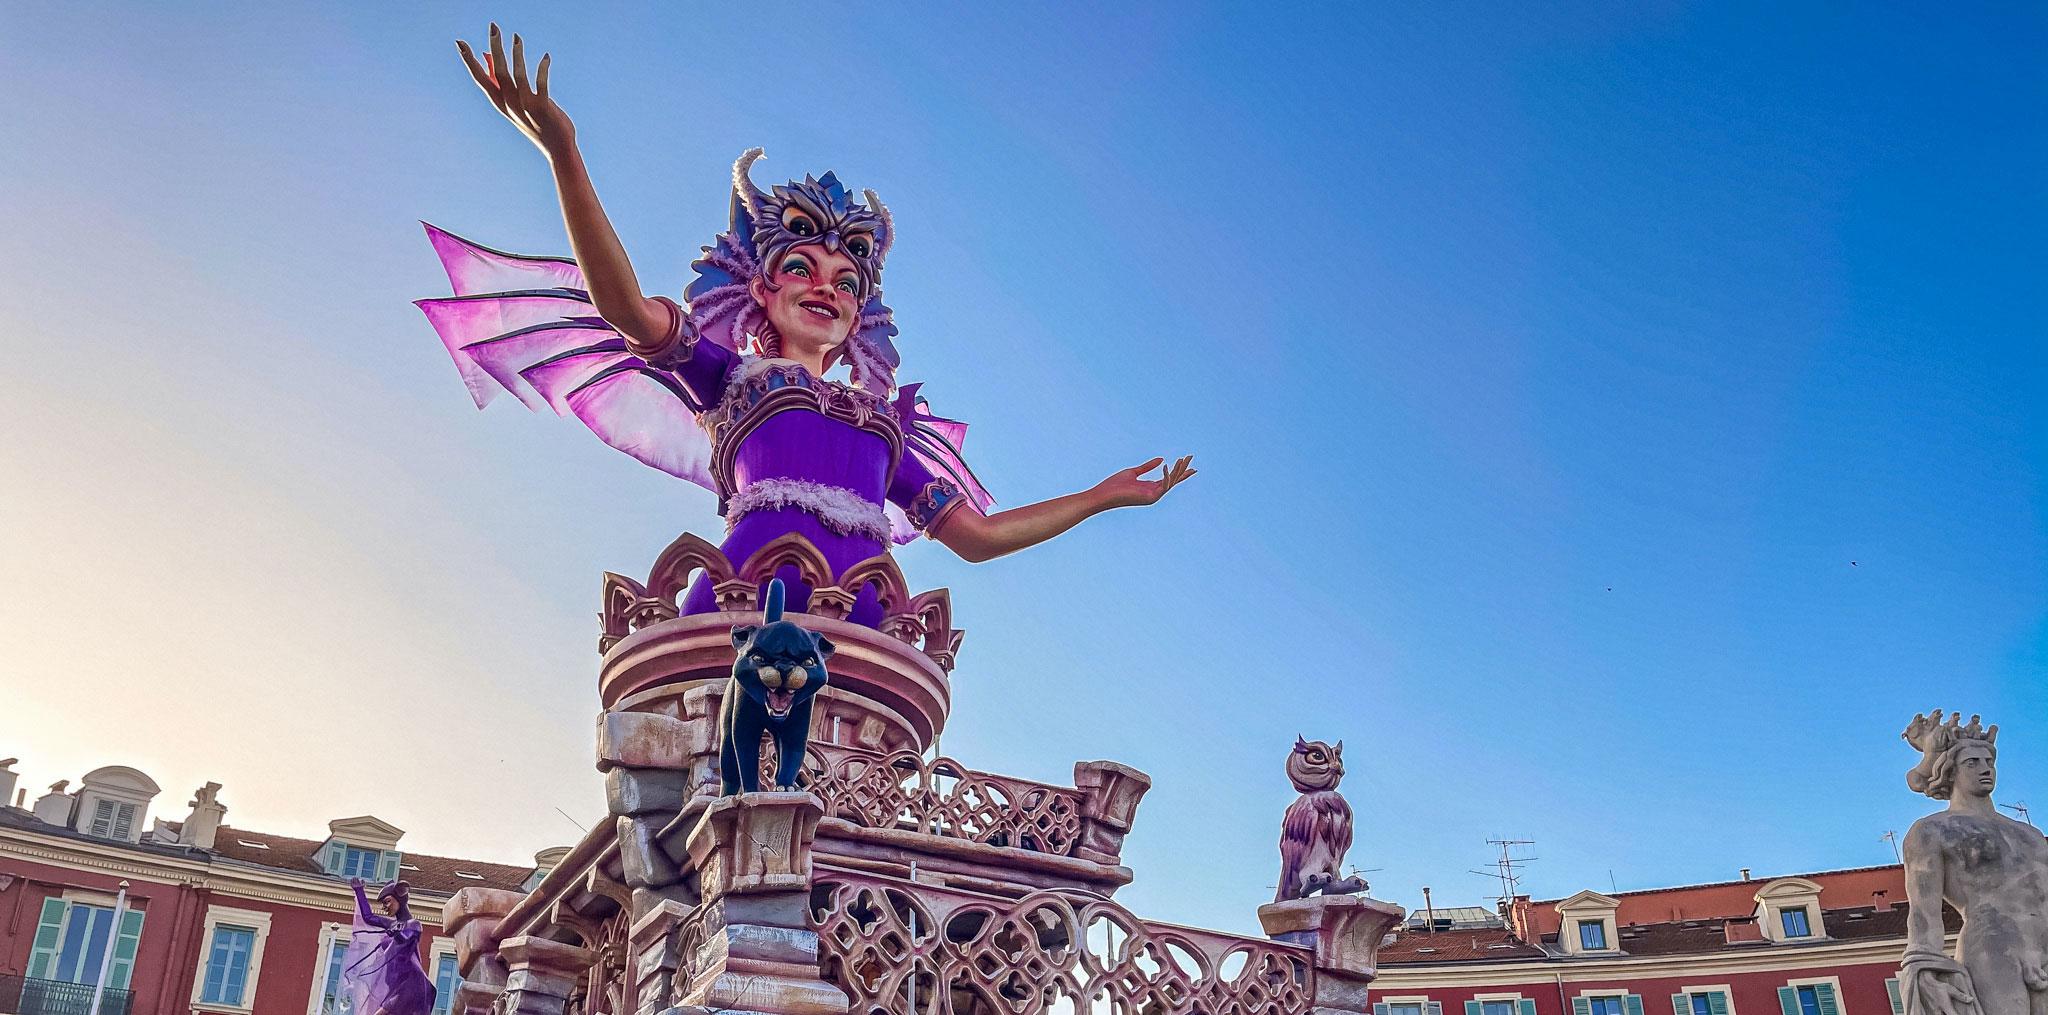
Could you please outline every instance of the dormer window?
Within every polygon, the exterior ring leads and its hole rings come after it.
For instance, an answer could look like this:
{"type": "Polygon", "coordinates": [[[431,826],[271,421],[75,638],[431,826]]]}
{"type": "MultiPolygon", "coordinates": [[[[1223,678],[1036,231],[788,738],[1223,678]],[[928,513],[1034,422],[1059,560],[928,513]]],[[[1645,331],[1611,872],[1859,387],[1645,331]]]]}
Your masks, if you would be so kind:
{"type": "Polygon", "coordinates": [[[330,822],[330,837],[322,846],[317,859],[323,871],[338,878],[361,878],[368,882],[386,882],[397,879],[403,856],[395,847],[403,831],[374,817],[363,816],[330,822]]]}
{"type": "Polygon", "coordinates": [[[1617,924],[1618,900],[1592,891],[1584,891],[1557,904],[1556,909],[1560,918],[1559,944],[1567,954],[1611,954],[1618,951],[1617,924]]]}
{"type": "Polygon", "coordinates": [[[1606,926],[1604,922],[1580,921],[1578,926],[1581,949],[1587,951],[1598,951],[1607,950],[1609,946],[1606,935],[1606,926]]]}
{"type": "Polygon", "coordinates": [[[151,801],[159,792],[159,786],[145,774],[124,766],[107,766],[85,774],[76,796],[76,810],[65,823],[75,830],[93,837],[118,841],[139,842],[146,827],[146,811],[151,801]]]}
{"type": "Polygon", "coordinates": [[[1767,883],[1758,890],[1755,896],[1757,907],[1755,918],[1765,937],[1774,942],[1801,942],[1823,939],[1827,936],[1821,908],[1821,888],[1817,883],[1803,878],[1783,878],[1767,883]]]}
{"type": "Polygon", "coordinates": [[[120,803],[110,799],[100,798],[96,802],[91,821],[87,831],[92,837],[128,840],[134,825],[138,807],[131,803],[120,803]]]}
{"type": "Polygon", "coordinates": [[[378,868],[383,856],[383,851],[365,849],[354,845],[341,844],[336,865],[332,872],[341,877],[358,877],[369,880],[378,878],[378,868]]]}
{"type": "Polygon", "coordinates": [[[1812,936],[1807,908],[1799,907],[1780,910],[1781,924],[1784,938],[1802,938],[1812,936]]]}

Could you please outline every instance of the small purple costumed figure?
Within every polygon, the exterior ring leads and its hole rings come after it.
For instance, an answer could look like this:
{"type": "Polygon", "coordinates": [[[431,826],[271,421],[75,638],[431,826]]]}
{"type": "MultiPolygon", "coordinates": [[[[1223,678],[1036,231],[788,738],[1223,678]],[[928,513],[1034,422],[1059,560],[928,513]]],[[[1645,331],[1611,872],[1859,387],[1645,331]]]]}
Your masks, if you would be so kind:
{"type": "MultiPolygon", "coordinates": [[[[519,37],[507,49],[496,25],[482,59],[457,42],[470,73],[498,109],[544,152],[552,166],[575,260],[505,254],[427,227],[456,293],[453,297],[420,301],[480,408],[502,390],[531,407],[574,416],[606,443],[655,468],[712,489],[730,529],[720,549],[737,566],[774,539],[796,532],[816,545],[836,573],[923,532],[971,562],[990,559],[1052,538],[1100,511],[1153,503],[1195,472],[1184,458],[1146,478],[1164,459],[1120,471],[1085,491],[988,515],[991,498],[959,456],[966,425],[930,414],[914,385],[897,386],[893,314],[881,296],[882,266],[895,238],[891,215],[870,190],[859,201],[831,172],[762,191],[748,175],[761,150],[744,153],[733,169],[730,226],[697,262],[683,302],[645,294],[585,171],[571,120],[549,96],[550,58],[542,56],[530,83],[519,37]],[[843,363],[849,383],[826,377],[843,363]]],[[[709,583],[702,575],[679,605],[685,615],[717,610],[709,583]]],[[[882,614],[869,587],[848,619],[873,627],[882,614]]],[[[791,610],[805,610],[811,589],[785,568],[791,610]]]]}
{"type": "Polygon", "coordinates": [[[343,958],[342,987],[350,1015],[428,1015],[435,1001],[435,987],[422,966],[420,955],[421,924],[409,910],[409,885],[401,879],[387,884],[378,892],[377,905],[384,913],[374,912],[365,893],[363,879],[350,879],[357,905],[352,936],[343,958]]]}

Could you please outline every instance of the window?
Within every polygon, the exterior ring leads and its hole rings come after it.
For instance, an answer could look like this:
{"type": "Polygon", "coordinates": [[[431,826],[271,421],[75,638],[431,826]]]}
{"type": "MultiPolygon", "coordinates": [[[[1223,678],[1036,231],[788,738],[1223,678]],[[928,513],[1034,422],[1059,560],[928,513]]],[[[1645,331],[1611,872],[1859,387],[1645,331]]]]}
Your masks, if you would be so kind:
{"type": "MultiPolygon", "coordinates": [[[[451,953],[442,953],[437,959],[434,977],[436,997],[431,1015],[447,1015],[451,1012],[455,992],[462,982],[456,968],[456,956],[451,953]]],[[[1421,1015],[1418,1010],[1409,1015],[1421,1015]]]]}
{"type": "Polygon", "coordinates": [[[1783,909],[1780,913],[1783,931],[1785,938],[1798,938],[1812,936],[1808,913],[1805,907],[1783,909]]]}
{"type": "Polygon", "coordinates": [[[341,993],[341,976],[344,969],[348,937],[342,936],[330,943],[323,990],[317,1015],[342,1015],[345,1001],[341,993]]]}
{"type": "Polygon", "coordinates": [[[1583,921],[1578,924],[1578,928],[1581,948],[1585,950],[1604,950],[1608,948],[1604,922],[1593,922],[1583,921]]]}
{"type": "Polygon", "coordinates": [[[1595,997],[1590,999],[1589,1009],[1590,1015],[1626,1015],[1622,997],[1595,997]]]}
{"type": "Polygon", "coordinates": [[[1498,1000],[1481,1001],[1481,1015],[1516,1015],[1514,1001],[1498,1000]]]}
{"type": "Polygon", "coordinates": [[[246,1007],[246,987],[256,935],[256,929],[227,925],[217,925],[214,930],[211,948],[206,964],[201,999],[203,1003],[246,1007]]]}
{"type": "Polygon", "coordinates": [[[378,864],[382,856],[381,851],[369,850],[354,846],[343,846],[338,867],[335,873],[343,877],[360,877],[368,880],[376,878],[378,864]]]}
{"type": "Polygon", "coordinates": [[[1730,1015],[1730,1008],[1726,989],[1718,986],[1710,989],[1691,989],[1686,992],[1674,995],[1674,1010],[1681,1015],[1730,1015]]]}
{"type": "Polygon", "coordinates": [[[1712,1010],[1710,996],[1705,994],[1695,994],[1690,996],[1690,1009],[1693,1015],[1713,1015],[1712,1010]]]}
{"type": "Polygon", "coordinates": [[[103,798],[97,801],[88,833],[94,837],[105,838],[126,839],[130,837],[136,808],[134,804],[125,804],[103,798]]]}
{"type": "Polygon", "coordinates": [[[1835,986],[1831,981],[1818,983],[1794,984],[1779,989],[1779,996],[1783,1015],[1842,1015],[1835,986]]]}
{"type": "Polygon", "coordinates": [[[26,974],[31,978],[86,985],[96,984],[103,964],[108,967],[108,985],[116,989],[128,988],[144,914],[135,908],[124,911],[119,934],[113,933],[113,906],[58,898],[44,899],[26,974]],[[108,948],[113,948],[112,961],[108,963],[108,948]]]}
{"type": "Polygon", "coordinates": [[[1423,1015],[1423,1005],[1417,1001],[1407,1003],[1394,1003],[1386,1006],[1387,1010],[1385,1015],[1423,1015]]]}

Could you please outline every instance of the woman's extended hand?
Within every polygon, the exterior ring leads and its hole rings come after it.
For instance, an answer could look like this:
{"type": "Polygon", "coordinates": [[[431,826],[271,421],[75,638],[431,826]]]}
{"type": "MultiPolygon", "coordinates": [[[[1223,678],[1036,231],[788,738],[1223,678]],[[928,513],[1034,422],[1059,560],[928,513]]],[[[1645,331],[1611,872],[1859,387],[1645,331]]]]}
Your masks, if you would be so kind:
{"type": "Polygon", "coordinates": [[[551,159],[574,149],[574,125],[568,116],[549,96],[550,55],[544,54],[537,65],[535,77],[529,85],[520,36],[514,34],[509,61],[506,53],[500,29],[494,22],[489,29],[490,48],[482,64],[465,41],[457,40],[458,49],[473,78],[498,110],[551,159]]]}
{"type": "Polygon", "coordinates": [[[1098,484],[1093,490],[1104,508],[1151,505],[1158,501],[1175,486],[1198,473],[1189,465],[1193,456],[1184,456],[1163,470],[1159,479],[1142,478],[1148,473],[1162,465],[1164,458],[1155,458],[1139,466],[1115,473],[1098,484]]]}

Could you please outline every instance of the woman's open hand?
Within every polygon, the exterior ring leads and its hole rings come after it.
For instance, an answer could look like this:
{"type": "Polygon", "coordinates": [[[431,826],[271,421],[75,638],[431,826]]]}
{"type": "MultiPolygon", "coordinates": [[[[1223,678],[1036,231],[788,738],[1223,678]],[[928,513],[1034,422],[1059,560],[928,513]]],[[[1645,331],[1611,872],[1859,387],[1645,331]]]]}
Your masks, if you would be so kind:
{"type": "Polygon", "coordinates": [[[1145,479],[1145,475],[1163,464],[1164,458],[1155,458],[1139,466],[1117,472],[1100,483],[1093,489],[1105,508],[1152,505],[1158,501],[1175,486],[1197,474],[1190,466],[1192,456],[1183,456],[1171,466],[1163,469],[1159,479],[1145,479]]]}
{"type": "Polygon", "coordinates": [[[529,84],[521,38],[514,34],[508,60],[500,29],[494,22],[489,29],[489,50],[481,63],[466,42],[457,40],[458,49],[473,78],[498,110],[551,159],[574,149],[574,126],[569,117],[549,96],[550,56],[544,53],[529,84]]]}

